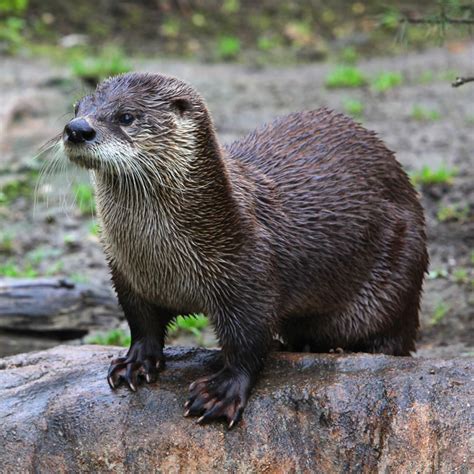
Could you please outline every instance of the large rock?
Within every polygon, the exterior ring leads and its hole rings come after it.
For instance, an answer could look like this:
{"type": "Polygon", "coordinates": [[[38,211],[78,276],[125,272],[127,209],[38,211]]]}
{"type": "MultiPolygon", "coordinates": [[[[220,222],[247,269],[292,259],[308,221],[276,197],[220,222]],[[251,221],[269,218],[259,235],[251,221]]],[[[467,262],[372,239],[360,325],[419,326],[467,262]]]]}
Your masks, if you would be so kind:
{"type": "Polygon", "coordinates": [[[117,354],[118,348],[92,346],[72,347],[68,346],[0,359],[0,464],[2,472],[232,472],[393,472],[397,473],[428,472],[469,472],[468,442],[472,429],[472,358],[436,360],[364,355],[315,355],[278,353],[271,357],[239,425],[229,432],[222,423],[200,426],[182,415],[188,384],[195,378],[209,371],[216,355],[213,351],[172,348],[167,351],[169,361],[157,384],[142,387],[134,394],[124,387],[111,392],[104,377],[110,358],[117,354]]]}

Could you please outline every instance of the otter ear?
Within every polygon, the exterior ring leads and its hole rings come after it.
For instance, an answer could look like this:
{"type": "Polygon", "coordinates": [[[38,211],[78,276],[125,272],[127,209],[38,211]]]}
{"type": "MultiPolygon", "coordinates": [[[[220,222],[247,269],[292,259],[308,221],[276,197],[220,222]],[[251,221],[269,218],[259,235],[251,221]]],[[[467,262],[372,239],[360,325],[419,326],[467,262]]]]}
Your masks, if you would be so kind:
{"type": "Polygon", "coordinates": [[[192,109],[192,104],[188,98],[184,97],[178,97],[171,100],[171,106],[172,108],[178,115],[183,116],[192,109]]]}

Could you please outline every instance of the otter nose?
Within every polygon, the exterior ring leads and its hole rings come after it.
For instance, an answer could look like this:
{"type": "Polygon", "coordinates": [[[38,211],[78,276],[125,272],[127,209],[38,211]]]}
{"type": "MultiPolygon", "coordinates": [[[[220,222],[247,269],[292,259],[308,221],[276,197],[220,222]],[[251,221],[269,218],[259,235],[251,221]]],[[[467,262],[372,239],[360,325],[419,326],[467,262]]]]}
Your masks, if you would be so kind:
{"type": "Polygon", "coordinates": [[[75,118],[66,125],[64,130],[68,141],[74,143],[82,143],[88,141],[92,141],[96,135],[95,131],[85,119],[81,118],[75,118]]]}

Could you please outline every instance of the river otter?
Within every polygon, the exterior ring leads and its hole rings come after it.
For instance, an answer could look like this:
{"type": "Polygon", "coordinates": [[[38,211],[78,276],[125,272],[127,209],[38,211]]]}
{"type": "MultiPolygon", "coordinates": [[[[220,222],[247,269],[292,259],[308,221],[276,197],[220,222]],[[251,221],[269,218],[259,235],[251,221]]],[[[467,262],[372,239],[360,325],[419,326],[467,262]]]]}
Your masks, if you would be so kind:
{"type": "Polygon", "coordinates": [[[135,391],[140,380],[153,381],[164,364],[163,349],[167,326],[177,315],[202,312],[210,317],[222,346],[223,366],[217,373],[191,383],[185,414],[200,416],[199,422],[224,417],[231,428],[239,419],[276,334],[290,350],[324,352],[337,347],[352,351],[405,355],[415,350],[420,294],[428,261],[423,211],[414,188],[394,156],[374,134],[343,115],[326,109],[289,114],[224,148],[219,145],[210,115],[202,98],[192,87],[178,79],[157,74],[131,73],[107,79],[76,105],[75,117],[64,128],[63,141],[66,154],[74,163],[92,170],[104,246],[118,298],[130,326],[132,342],[127,355],[112,361],[107,378],[113,389],[124,380],[135,391]]]}

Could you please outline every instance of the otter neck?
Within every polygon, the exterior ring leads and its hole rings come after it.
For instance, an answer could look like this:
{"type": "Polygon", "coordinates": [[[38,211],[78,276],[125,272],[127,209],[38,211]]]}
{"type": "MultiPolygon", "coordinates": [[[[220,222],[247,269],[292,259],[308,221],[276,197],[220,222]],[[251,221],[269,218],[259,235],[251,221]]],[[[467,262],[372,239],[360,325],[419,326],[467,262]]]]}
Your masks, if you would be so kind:
{"type": "Polygon", "coordinates": [[[225,160],[216,139],[204,141],[202,147],[197,147],[194,155],[187,158],[192,160],[184,174],[158,181],[152,174],[148,174],[144,187],[133,186],[132,177],[122,176],[110,176],[96,171],[95,176],[98,210],[105,228],[111,216],[132,215],[152,215],[157,226],[165,225],[170,226],[176,233],[185,234],[192,239],[195,244],[205,247],[211,244],[216,248],[229,246],[229,241],[235,241],[245,230],[242,214],[232,186],[225,160]]]}

